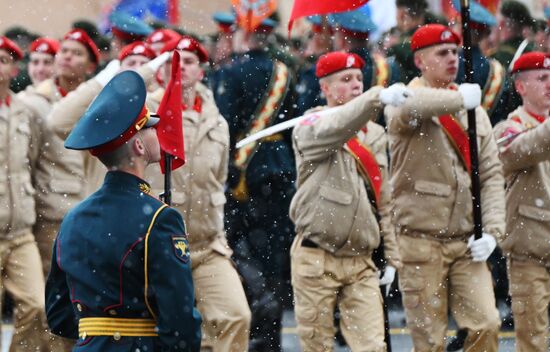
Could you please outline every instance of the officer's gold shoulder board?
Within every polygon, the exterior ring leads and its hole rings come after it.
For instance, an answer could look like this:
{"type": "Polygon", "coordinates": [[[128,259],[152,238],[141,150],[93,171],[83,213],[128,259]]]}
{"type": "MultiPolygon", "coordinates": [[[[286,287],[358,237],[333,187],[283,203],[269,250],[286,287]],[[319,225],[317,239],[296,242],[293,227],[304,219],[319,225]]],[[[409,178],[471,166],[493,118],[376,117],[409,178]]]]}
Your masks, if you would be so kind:
{"type": "Polygon", "coordinates": [[[177,258],[186,264],[189,260],[190,256],[189,245],[188,240],[186,236],[172,236],[172,240],[174,248],[174,252],[177,258]]]}

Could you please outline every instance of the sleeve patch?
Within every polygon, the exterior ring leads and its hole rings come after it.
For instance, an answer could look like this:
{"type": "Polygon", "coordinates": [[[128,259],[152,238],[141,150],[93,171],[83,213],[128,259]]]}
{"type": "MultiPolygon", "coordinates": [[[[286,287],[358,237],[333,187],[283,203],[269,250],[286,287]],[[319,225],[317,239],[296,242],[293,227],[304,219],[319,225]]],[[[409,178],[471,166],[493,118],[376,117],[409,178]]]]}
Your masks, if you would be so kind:
{"type": "Polygon", "coordinates": [[[321,116],[317,114],[312,114],[303,119],[300,123],[301,125],[308,126],[313,125],[316,121],[316,120],[320,118],[321,116]]]}
{"type": "Polygon", "coordinates": [[[175,256],[184,263],[188,263],[190,256],[189,245],[187,237],[183,236],[172,236],[172,240],[174,249],[175,256]]]}

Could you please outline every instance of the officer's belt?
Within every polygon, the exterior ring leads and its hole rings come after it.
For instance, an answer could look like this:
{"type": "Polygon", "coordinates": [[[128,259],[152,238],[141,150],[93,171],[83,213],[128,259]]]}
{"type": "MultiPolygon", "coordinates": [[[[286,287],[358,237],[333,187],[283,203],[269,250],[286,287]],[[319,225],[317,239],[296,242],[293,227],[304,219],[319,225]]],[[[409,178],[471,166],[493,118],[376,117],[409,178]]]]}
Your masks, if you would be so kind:
{"type": "Polygon", "coordinates": [[[156,321],[152,319],[128,318],[93,317],[89,317],[87,318],[80,318],[79,323],[79,337],[84,339],[89,336],[111,336],[116,340],[117,340],[124,336],[133,336],[137,337],[146,336],[158,336],[156,325],[156,321]]]}

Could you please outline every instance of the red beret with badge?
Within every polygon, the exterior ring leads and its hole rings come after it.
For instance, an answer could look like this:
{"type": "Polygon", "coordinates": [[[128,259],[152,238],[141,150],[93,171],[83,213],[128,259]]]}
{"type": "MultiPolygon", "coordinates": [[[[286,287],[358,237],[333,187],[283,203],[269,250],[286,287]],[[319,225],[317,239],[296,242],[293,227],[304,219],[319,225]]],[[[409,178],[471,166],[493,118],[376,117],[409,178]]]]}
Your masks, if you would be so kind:
{"type": "Polygon", "coordinates": [[[511,73],[514,74],[522,71],[544,69],[550,69],[550,54],[546,54],[542,52],[531,52],[521,55],[515,62],[511,73]]]}
{"type": "Polygon", "coordinates": [[[198,56],[200,62],[203,63],[208,62],[208,54],[205,48],[195,39],[189,36],[184,35],[175,40],[166,43],[161,52],[167,52],[175,50],[179,50],[192,52],[198,56]]]}
{"type": "Polygon", "coordinates": [[[340,52],[331,52],[321,56],[318,60],[315,73],[317,78],[322,78],[340,71],[347,69],[353,68],[362,69],[365,64],[365,62],[361,57],[356,54],[352,53],[340,52]]]}
{"type": "Polygon", "coordinates": [[[21,60],[24,56],[22,51],[15,42],[12,41],[6,37],[2,36],[0,36],[0,49],[6,50],[12,56],[14,60],[21,60]]]}
{"type": "Polygon", "coordinates": [[[150,44],[159,43],[165,43],[176,39],[180,37],[180,34],[179,34],[175,31],[171,29],[158,29],[154,31],[146,38],[146,43],[150,44]]]}
{"type": "Polygon", "coordinates": [[[100,55],[99,50],[94,42],[84,30],[80,29],[73,29],[64,36],[63,40],[73,40],[78,42],[84,45],[91,55],[92,59],[95,63],[99,63],[100,59],[100,55]]]}
{"type": "Polygon", "coordinates": [[[55,56],[59,49],[59,42],[55,39],[44,37],[40,37],[32,42],[30,48],[30,52],[35,52],[49,54],[55,56]]]}
{"type": "Polygon", "coordinates": [[[154,51],[145,43],[140,41],[137,41],[123,47],[120,52],[118,59],[121,61],[127,57],[133,55],[138,55],[146,57],[152,60],[156,56],[154,51]]]}
{"type": "Polygon", "coordinates": [[[421,49],[436,45],[443,44],[453,44],[460,45],[460,37],[453,31],[449,27],[439,24],[429,24],[421,27],[416,30],[413,35],[411,39],[411,50],[414,52],[421,49]]]}

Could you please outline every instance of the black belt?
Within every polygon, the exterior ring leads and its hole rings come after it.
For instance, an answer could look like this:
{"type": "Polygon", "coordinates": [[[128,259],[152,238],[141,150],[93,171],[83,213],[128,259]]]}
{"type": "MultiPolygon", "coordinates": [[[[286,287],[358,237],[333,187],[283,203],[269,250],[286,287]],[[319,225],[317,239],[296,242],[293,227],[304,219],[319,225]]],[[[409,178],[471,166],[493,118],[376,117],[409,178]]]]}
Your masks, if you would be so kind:
{"type": "Polygon", "coordinates": [[[317,244],[307,238],[302,240],[301,245],[302,247],[313,248],[319,248],[319,246],[317,244]]]}

